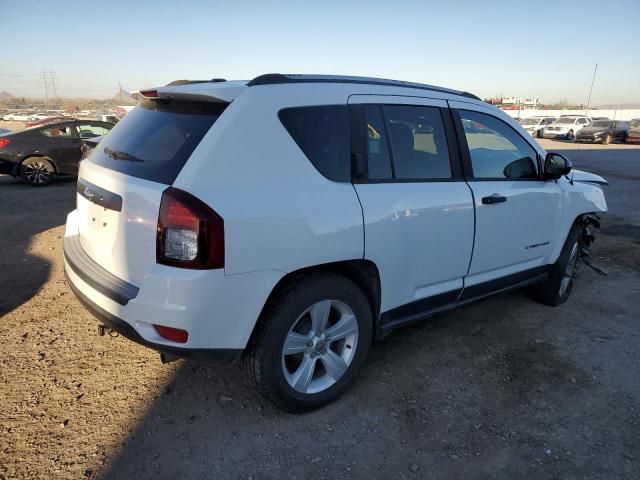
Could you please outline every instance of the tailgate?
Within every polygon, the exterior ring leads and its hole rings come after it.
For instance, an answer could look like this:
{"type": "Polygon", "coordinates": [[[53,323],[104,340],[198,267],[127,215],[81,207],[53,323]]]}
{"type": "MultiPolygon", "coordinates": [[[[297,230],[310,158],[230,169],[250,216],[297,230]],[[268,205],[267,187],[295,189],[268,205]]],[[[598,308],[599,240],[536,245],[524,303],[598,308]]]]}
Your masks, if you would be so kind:
{"type": "Polygon", "coordinates": [[[162,192],[166,189],[166,185],[148,181],[114,172],[83,160],[80,170],[77,193],[77,206],[80,241],[83,249],[95,262],[114,275],[139,287],[144,276],[155,263],[157,219],[162,192]]]}

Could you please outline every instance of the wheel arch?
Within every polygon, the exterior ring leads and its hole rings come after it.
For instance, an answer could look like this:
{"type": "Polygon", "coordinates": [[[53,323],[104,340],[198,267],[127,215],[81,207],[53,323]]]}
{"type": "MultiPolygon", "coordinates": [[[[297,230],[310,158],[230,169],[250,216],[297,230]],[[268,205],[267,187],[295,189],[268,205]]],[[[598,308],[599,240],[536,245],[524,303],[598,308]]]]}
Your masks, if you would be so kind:
{"type": "Polygon", "coordinates": [[[572,229],[577,225],[582,225],[583,230],[588,224],[592,224],[599,228],[598,216],[598,212],[585,212],[577,215],[571,223],[567,223],[567,227],[562,233],[552,254],[549,259],[549,264],[554,264],[558,259],[561,253],[563,247],[572,229]]]}
{"type": "Polygon", "coordinates": [[[267,299],[254,326],[247,345],[248,349],[254,344],[255,338],[263,323],[265,315],[274,300],[289,284],[309,274],[326,273],[334,273],[349,279],[361,289],[369,302],[372,313],[374,338],[380,313],[381,303],[381,291],[379,270],[373,261],[363,259],[334,262],[306,267],[288,273],[279,280],[272,290],[267,299]]]}
{"type": "Polygon", "coordinates": [[[58,175],[58,167],[56,163],[50,156],[40,153],[29,154],[24,156],[17,164],[16,173],[19,173],[19,169],[26,160],[30,158],[41,158],[46,160],[50,162],[54,169],[54,173],[58,175]]]}

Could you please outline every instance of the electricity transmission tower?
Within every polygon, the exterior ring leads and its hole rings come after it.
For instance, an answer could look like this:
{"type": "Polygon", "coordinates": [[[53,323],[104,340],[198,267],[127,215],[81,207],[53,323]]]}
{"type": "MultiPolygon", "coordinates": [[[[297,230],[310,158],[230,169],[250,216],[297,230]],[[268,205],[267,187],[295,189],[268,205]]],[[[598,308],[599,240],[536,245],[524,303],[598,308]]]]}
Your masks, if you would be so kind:
{"type": "Polygon", "coordinates": [[[49,103],[50,93],[52,99],[58,98],[57,89],[57,74],[53,71],[42,71],[41,74],[42,75],[41,80],[44,90],[44,103],[47,104],[49,103]]]}

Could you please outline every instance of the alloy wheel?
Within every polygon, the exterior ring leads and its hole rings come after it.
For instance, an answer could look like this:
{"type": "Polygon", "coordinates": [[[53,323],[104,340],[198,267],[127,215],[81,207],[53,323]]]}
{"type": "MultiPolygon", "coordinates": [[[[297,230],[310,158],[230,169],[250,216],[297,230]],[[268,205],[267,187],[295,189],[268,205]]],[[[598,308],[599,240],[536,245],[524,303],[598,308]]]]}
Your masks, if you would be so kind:
{"type": "Polygon", "coordinates": [[[24,168],[24,175],[28,182],[32,184],[43,184],[48,182],[50,178],[51,174],[48,169],[46,164],[42,161],[37,161],[27,164],[24,168]]]}
{"type": "Polygon", "coordinates": [[[560,286],[560,296],[563,296],[567,290],[573,277],[575,276],[575,272],[577,267],[578,254],[579,248],[579,242],[575,242],[572,248],[568,262],[564,272],[560,286]]]}
{"type": "Polygon", "coordinates": [[[322,392],[336,383],[347,371],[355,356],[358,340],[358,321],[352,309],[346,303],[336,300],[323,300],[308,307],[296,320],[284,340],[282,351],[282,366],[284,377],[289,385],[299,393],[312,394],[322,392]]]}

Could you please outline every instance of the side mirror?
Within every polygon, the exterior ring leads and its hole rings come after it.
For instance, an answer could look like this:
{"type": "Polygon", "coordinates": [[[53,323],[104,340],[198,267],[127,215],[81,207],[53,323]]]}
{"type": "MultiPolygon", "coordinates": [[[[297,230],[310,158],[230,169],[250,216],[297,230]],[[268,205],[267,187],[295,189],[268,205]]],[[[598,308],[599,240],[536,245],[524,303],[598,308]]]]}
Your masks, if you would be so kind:
{"type": "Polygon", "coordinates": [[[544,179],[556,180],[565,175],[569,174],[573,167],[571,161],[566,157],[557,153],[548,153],[546,156],[544,166],[544,179]]]}

